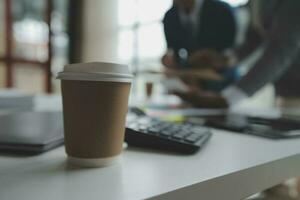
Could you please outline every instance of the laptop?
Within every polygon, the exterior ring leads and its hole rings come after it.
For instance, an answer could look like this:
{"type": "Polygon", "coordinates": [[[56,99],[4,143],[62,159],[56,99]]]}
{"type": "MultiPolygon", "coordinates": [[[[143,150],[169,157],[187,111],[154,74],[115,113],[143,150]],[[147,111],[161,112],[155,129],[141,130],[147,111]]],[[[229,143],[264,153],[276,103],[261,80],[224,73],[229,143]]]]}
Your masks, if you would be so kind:
{"type": "Polygon", "coordinates": [[[24,111],[22,112],[15,112],[3,115],[0,115],[0,153],[11,153],[32,154],[36,154],[41,153],[62,145],[64,140],[63,133],[63,121],[62,112],[54,111],[56,112],[45,111],[41,112],[29,111],[24,111]]]}

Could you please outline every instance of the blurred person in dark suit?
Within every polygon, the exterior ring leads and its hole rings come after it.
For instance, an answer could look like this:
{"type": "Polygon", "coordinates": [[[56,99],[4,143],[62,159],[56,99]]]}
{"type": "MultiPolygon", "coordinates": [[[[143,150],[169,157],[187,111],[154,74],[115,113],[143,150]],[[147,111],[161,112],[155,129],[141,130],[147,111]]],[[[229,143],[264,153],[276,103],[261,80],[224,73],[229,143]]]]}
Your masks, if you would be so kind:
{"type": "MultiPolygon", "coordinates": [[[[248,30],[244,44],[234,50],[229,57],[234,58],[238,62],[242,61],[259,48],[263,46],[263,54],[254,64],[245,76],[240,79],[237,83],[226,88],[221,93],[205,92],[198,90],[192,90],[186,93],[178,92],[174,92],[183,99],[198,107],[226,108],[235,105],[254,94],[268,83],[274,83],[276,95],[281,99],[281,107],[285,108],[289,107],[296,108],[300,108],[300,15],[300,1],[290,0],[251,0],[249,5],[251,13],[251,23],[248,30]]],[[[284,197],[289,195],[289,188],[279,185],[268,190],[266,194],[276,197],[284,197]]],[[[298,196],[300,193],[300,182],[298,179],[298,196]]]]}
{"type": "Polygon", "coordinates": [[[187,101],[198,107],[226,107],[234,105],[242,100],[251,96],[268,83],[274,83],[277,96],[282,97],[286,105],[290,104],[300,107],[300,17],[300,1],[288,0],[251,0],[250,5],[252,16],[252,22],[249,28],[246,39],[243,45],[238,48],[232,53],[231,57],[235,57],[238,62],[248,56],[260,46],[264,47],[263,55],[258,59],[247,74],[235,84],[228,87],[220,93],[206,93],[200,90],[196,91],[194,90],[186,93],[174,92],[187,101]]]}
{"type": "Polygon", "coordinates": [[[163,19],[164,29],[168,50],[162,59],[162,63],[168,68],[175,69],[190,69],[196,67],[211,67],[225,78],[218,83],[210,82],[200,83],[204,89],[219,91],[229,84],[237,80],[239,77],[236,70],[231,68],[224,68],[226,60],[222,60],[223,56],[220,56],[220,59],[214,59],[215,56],[222,55],[225,51],[234,47],[236,32],[236,25],[235,14],[232,8],[227,3],[217,0],[174,0],[173,6],[168,10],[163,19]]]}

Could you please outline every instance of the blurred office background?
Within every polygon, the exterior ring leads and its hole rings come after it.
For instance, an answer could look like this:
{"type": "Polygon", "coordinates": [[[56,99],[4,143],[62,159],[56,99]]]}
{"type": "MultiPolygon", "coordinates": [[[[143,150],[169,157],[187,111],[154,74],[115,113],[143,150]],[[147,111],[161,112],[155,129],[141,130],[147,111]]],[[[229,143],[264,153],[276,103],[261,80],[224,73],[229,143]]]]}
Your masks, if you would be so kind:
{"type": "MultiPolygon", "coordinates": [[[[136,78],[132,93],[144,96],[145,83],[150,80],[154,83],[154,93],[159,93],[163,89],[157,78],[147,76],[143,72],[147,70],[158,70],[162,68],[160,59],[166,50],[166,45],[163,32],[162,19],[165,13],[172,6],[173,0],[112,0],[106,1],[100,0],[42,0],[38,1],[24,0],[1,0],[0,7],[0,88],[16,88],[29,93],[59,93],[59,81],[55,79],[56,73],[61,70],[66,63],[98,61],[128,63],[132,72],[136,74],[136,78]]],[[[249,15],[245,6],[248,0],[223,0],[233,6],[236,11],[238,26],[238,32],[236,43],[242,42],[249,15]]],[[[273,95],[272,88],[269,86],[252,99],[259,104],[272,104],[273,95]]],[[[246,62],[240,70],[244,71],[248,70],[246,62]]]]}

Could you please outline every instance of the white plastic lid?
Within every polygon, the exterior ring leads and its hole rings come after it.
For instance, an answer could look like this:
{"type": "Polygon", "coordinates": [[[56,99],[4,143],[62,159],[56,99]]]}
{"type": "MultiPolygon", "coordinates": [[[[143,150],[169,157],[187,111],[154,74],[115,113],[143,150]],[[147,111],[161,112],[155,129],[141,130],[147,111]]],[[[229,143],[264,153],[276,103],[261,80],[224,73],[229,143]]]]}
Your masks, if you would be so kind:
{"type": "Polygon", "coordinates": [[[113,63],[95,62],[90,62],[92,63],[88,63],[70,64],[65,66],[63,71],[58,73],[57,77],[58,79],[69,80],[73,80],[94,81],[98,81],[121,82],[131,82],[133,77],[128,68],[126,65],[117,64],[113,63]]]}

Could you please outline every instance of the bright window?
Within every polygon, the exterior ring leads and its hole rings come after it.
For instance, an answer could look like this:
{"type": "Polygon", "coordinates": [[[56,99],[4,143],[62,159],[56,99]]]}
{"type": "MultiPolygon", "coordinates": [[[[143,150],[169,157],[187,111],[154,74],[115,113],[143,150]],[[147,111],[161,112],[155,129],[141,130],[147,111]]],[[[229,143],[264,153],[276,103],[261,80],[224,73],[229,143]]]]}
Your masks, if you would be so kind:
{"type": "Polygon", "coordinates": [[[118,19],[119,23],[119,41],[118,52],[119,56],[122,61],[130,63],[135,68],[132,70],[142,70],[160,66],[160,58],[163,54],[166,48],[165,40],[163,31],[162,20],[165,13],[172,5],[172,0],[119,0],[119,5],[118,9],[119,13],[118,19]]]}

